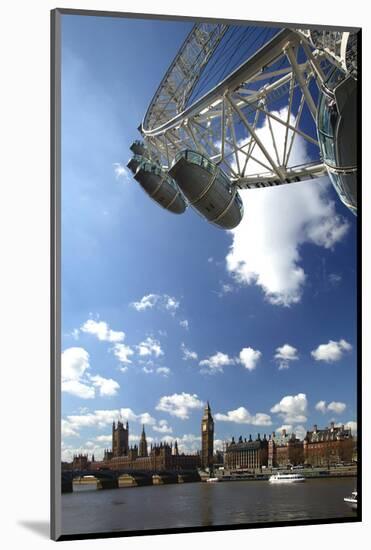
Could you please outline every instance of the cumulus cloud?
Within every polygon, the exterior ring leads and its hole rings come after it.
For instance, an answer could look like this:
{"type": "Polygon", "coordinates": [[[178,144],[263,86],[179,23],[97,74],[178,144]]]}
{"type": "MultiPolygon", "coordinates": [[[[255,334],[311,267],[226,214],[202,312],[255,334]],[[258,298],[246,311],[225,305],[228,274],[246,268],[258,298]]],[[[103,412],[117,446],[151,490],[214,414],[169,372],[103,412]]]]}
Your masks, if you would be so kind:
{"type": "Polygon", "coordinates": [[[189,323],[187,319],[186,319],[179,321],[180,326],[186,329],[187,330],[189,330],[189,323]]]}
{"type": "Polygon", "coordinates": [[[125,333],[121,331],[115,331],[111,329],[108,324],[104,321],[97,321],[92,319],[88,319],[80,328],[81,331],[95,336],[101,341],[114,342],[119,342],[123,341],[125,337],[125,333]]]}
{"type": "Polygon", "coordinates": [[[172,433],[173,430],[172,429],[170,425],[169,427],[167,420],[160,420],[157,425],[155,425],[151,428],[155,431],[160,433],[167,434],[172,433]]]}
{"type": "Polygon", "coordinates": [[[68,393],[74,396],[84,399],[90,399],[95,397],[95,390],[87,381],[82,379],[90,368],[89,359],[89,354],[83,347],[71,347],[64,350],[62,354],[61,367],[62,382],[61,386],[62,392],[68,393]]]}
{"type": "Polygon", "coordinates": [[[111,409],[97,410],[85,414],[75,415],[67,415],[66,419],[73,430],[78,430],[84,428],[96,428],[101,429],[111,425],[113,421],[117,421],[118,418],[121,418],[123,422],[129,421],[130,422],[137,422],[141,424],[152,425],[156,425],[156,420],[147,412],[136,414],[131,408],[123,408],[119,409],[111,409]]]}
{"type": "Polygon", "coordinates": [[[130,305],[135,309],[138,311],[144,311],[148,309],[152,309],[156,304],[159,298],[159,295],[155,294],[149,294],[144,296],[143,296],[140,301],[136,302],[132,302],[130,305]]]}
{"type": "Polygon", "coordinates": [[[324,413],[328,410],[327,409],[326,401],[322,400],[321,400],[317,402],[315,406],[315,409],[323,413],[324,413]]]}
{"type": "Polygon", "coordinates": [[[181,346],[181,350],[183,354],[183,360],[197,360],[198,358],[198,354],[194,351],[192,351],[186,347],[184,343],[182,343],[181,346]]]}
{"type": "Polygon", "coordinates": [[[276,348],[275,358],[277,361],[279,366],[279,370],[289,369],[289,363],[292,361],[298,360],[297,349],[289,344],[285,344],[282,346],[276,348]]]}
{"type": "Polygon", "coordinates": [[[89,354],[84,348],[80,347],[71,347],[63,351],[62,356],[61,366],[62,374],[62,382],[66,381],[75,380],[79,380],[85,373],[90,367],[89,362],[89,354]]]}
{"type": "Polygon", "coordinates": [[[346,404],[342,402],[338,402],[334,401],[331,402],[327,405],[326,401],[322,400],[315,405],[315,409],[323,413],[324,414],[327,412],[332,412],[336,414],[340,414],[344,412],[346,408],[346,404]]]}
{"type": "MultiPolygon", "coordinates": [[[[329,200],[327,192],[328,178],[323,178],[314,182],[304,182],[262,189],[251,189],[240,194],[244,205],[244,217],[238,227],[231,231],[232,243],[226,258],[227,269],[237,282],[243,285],[257,284],[271,304],[287,306],[300,302],[306,280],[306,276],[300,252],[303,245],[309,243],[329,249],[343,239],[350,225],[342,218],[336,214],[334,203],[329,200]]],[[[308,161],[305,142],[301,137],[297,136],[292,150],[291,165],[297,165],[308,161]]],[[[284,127],[272,119],[272,125],[281,158],[284,141],[284,127]]],[[[268,124],[267,120],[257,132],[269,150],[273,148],[268,124]]],[[[249,161],[248,167],[251,174],[259,169],[257,164],[249,161]]],[[[288,115],[286,108],[274,114],[283,119],[288,115]]],[[[257,154],[258,160],[263,160],[262,156],[257,154]]]]}
{"type": "Polygon", "coordinates": [[[132,363],[132,361],[128,358],[134,354],[134,351],[128,345],[120,343],[116,343],[112,349],[115,356],[121,363],[128,364],[132,363]]]}
{"type": "Polygon", "coordinates": [[[258,426],[270,426],[272,423],[270,415],[263,413],[258,413],[252,416],[246,408],[242,406],[234,410],[228,411],[227,414],[217,413],[215,415],[215,419],[219,421],[223,421],[232,422],[240,424],[248,424],[258,426]]]}
{"type": "Polygon", "coordinates": [[[99,395],[103,397],[108,397],[116,395],[120,387],[119,383],[114,380],[110,378],[105,378],[99,375],[89,377],[95,387],[99,389],[99,395]]]}
{"type": "Polygon", "coordinates": [[[311,356],[312,355],[316,361],[324,361],[328,363],[339,361],[343,356],[345,352],[351,351],[352,347],[346,340],[342,339],[338,341],[334,341],[330,340],[327,344],[323,344],[319,345],[316,349],[311,352],[311,356]]]}
{"type": "Polygon", "coordinates": [[[235,359],[222,352],[218,352],[210,357],[199,362],[199,364],[202,368],[202,372],[212,374],[219,372],[223,372],[223,367],[235,364],[235,359]]]}
{"type": "Polygon", "coordinates": [[[130,305],[139,312],[154,308],[156,305],[161,309],[168,311],[171,315],[175,315],[176,310],[180,307],[180,302],[174,297],[170,296],[166,294],[161,295],[159,294],[151,293],[144,296],[137,302],[132,302],[130,305]]]}
{"type": "Polygon", "coordinates": [[[301,440],[305,437],[307,431],[305,427],[301,425],[295,426],[291,424],[286,424],[281,426],[276,429],[276,432],[282,433],[283,429],[284,431],[285,429],[287,434],[291,434],[294,433],[296,437],[297,438],[301,440]]]}
{"type": "Polygon", "coordinates": [[[255,350],[250,347],[246,347],[248,348],[244,348],[240,351],[239,358],[240,362],[247,370],[251,371],[255,369],[260,358],[261,358],[262,354],[259,350],[255,350]]]}
{"type": "Polygon", "coordinates": [[[166,295],[163,296],[163,301],[165,309],[171,313],[171,314],[175,314],[176,310],[178,309],[180,304],[178,300],[177,300],[173,297],[166,295]]]}
{"type": "Polygon", "coordinates": [[[137,346],[138,352],[140,356],[154,356],[158,358],[164,354],[159,341],[151,337],[148,337],[137,346]]]}
{"type": "Polygon", "coordinates": [[[62,381],[62,385],[61,387],[62,391],[71,395],[84,399],[91,399],[95,397],[95,388],[83,382],[76,380],[68,380],[66,381],[62,381]]]}
{"type": "Polygon", "coordinates": [[[293,396],[289,395],[282,398],[280,402],[274,405],[270,410],[271,413],[277,414],[282,417],[285,423],[289,424],[306,422],[307,418],[307,406],[308,404],[306,396],[303,392],[293,396]]]}
{"type": "Polygon", "coordinates": [[[75,428],[66,420],[62,419],[61,424],[61,433],[62,437],[66,438],[69,437],[75,437],[79,436],[79,434],[75,428]]]}
{"type": "Polygon", "coordinates": [[[174,393],[173,395],[161,397],[157,405],[156,406],[156,410],[166,412],[173,416],[177,417],[184,420],[189,418],[190,411],[202,408],[203,404],[196,394],[191,394],[183,392],[180,394],[174,393]]]}

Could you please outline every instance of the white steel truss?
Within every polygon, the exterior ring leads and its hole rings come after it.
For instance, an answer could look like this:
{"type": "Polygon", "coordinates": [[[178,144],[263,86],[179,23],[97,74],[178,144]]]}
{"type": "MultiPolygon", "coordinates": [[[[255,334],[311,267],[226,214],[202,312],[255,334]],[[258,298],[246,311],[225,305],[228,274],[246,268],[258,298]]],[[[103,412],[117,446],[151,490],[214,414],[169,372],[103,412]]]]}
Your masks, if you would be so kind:
{"type": "Polygon", "coordinates": [[[320,176],[326,173],[326,169],[320,157],[316,131],[316,114],[319,90],[326,76],[333,66],[329,61],[329,54],[322,49],[316,48],[302,32],[285,29],[280,32],[242,65],[205,95],[187,107],[187,102],[212,54],[226,31],[226,25],[196,24],[166,74],[149,107],[141,127],[142,134],[150,157],[160,163],[164,170],[168,169],[179,151],[193,149],[205,155],[221,166],[238,188],[254,188],[295,182],[320,176]],[[295,153],[295,142],[300,139],[304,141],[311,150],[311,157],[318,160],[298,163],[295,153]]]}

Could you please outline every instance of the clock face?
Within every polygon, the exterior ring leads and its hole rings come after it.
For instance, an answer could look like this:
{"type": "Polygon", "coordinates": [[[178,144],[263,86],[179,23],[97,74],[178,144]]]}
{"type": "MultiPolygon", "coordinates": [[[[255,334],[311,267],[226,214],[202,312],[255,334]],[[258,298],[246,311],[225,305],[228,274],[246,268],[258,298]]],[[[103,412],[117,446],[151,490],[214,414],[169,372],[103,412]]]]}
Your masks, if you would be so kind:
{"type": "Polygon", "coordinates": [[[204,432],[207,431],[207,425],[205,424],[203,424],[202,429],[204,432]]]}

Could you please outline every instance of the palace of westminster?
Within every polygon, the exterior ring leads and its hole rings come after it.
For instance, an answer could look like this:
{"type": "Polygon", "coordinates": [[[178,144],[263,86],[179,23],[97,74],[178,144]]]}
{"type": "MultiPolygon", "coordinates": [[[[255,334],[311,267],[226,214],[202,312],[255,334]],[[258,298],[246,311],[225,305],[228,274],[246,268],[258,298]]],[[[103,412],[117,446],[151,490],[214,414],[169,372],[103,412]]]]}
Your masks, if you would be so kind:
{"type": "Polygon", "coordinates": [[[94,455],[89,460],[87,455],[75,455],[71,464],[63,463],[63,468],[81,469],[144,470],[150,471],[212,469],[217,466],[223,466],[228,470],[254,470],[263,467],[285,467],[289,464],[294,465],[309,464],[313,466],[327,466],[341,462],[351,462],[354,458],[355,443],[350,429],[343,426],[335,427],[333,422],[326,429],[320,429],[315,425],[312,430],[307,432],[303,440],[299,440],[294,434],[288,434],[283,429],[278,436],[274,431],[268,438],[259,434],[255,440],[240,437],[236,442],[233,436],[231,441],[226,443],[223,451],[214,452],[214,423],[209,403],[206,404],[201,422],[201,451],[193,454],[179,453],[177,441],[173,445],[166,442],[152,444],[148,448],[144,426],[143,427],[139,445],[129,446],[129,424],[124,425],[120,420],[112,425],[112,450],[105,450],[103,460],[95,462],[94,455]]]}

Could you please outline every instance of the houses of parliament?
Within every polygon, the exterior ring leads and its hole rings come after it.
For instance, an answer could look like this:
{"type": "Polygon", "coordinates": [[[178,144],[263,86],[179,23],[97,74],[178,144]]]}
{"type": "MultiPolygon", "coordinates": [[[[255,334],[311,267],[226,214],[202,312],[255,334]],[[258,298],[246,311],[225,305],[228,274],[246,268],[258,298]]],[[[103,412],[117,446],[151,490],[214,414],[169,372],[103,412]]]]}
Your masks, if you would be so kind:
{"type": "Polygon", "coordinates": [[[209,403],[205,407],[201,422],[201,451],[193,454],[187,454],[179,452],[177,440],[174,444],[165,442],[148,446],[146,438],[145,428],[143,425],[139,444],[129,445],[129,423],[124,424],[121,420],[112,423],[112,448],[104,451],[103,461],[95,461],[93,455],[91,462],[86,455],[79,455],[74,457],[72,465],[73,469],[85,469],[96,470],[100,469],[156,471],[175,470],[193,470],[200,467],[204,469],[211,467],[213,462],[214,432],[214,423],[209,403]]]}

